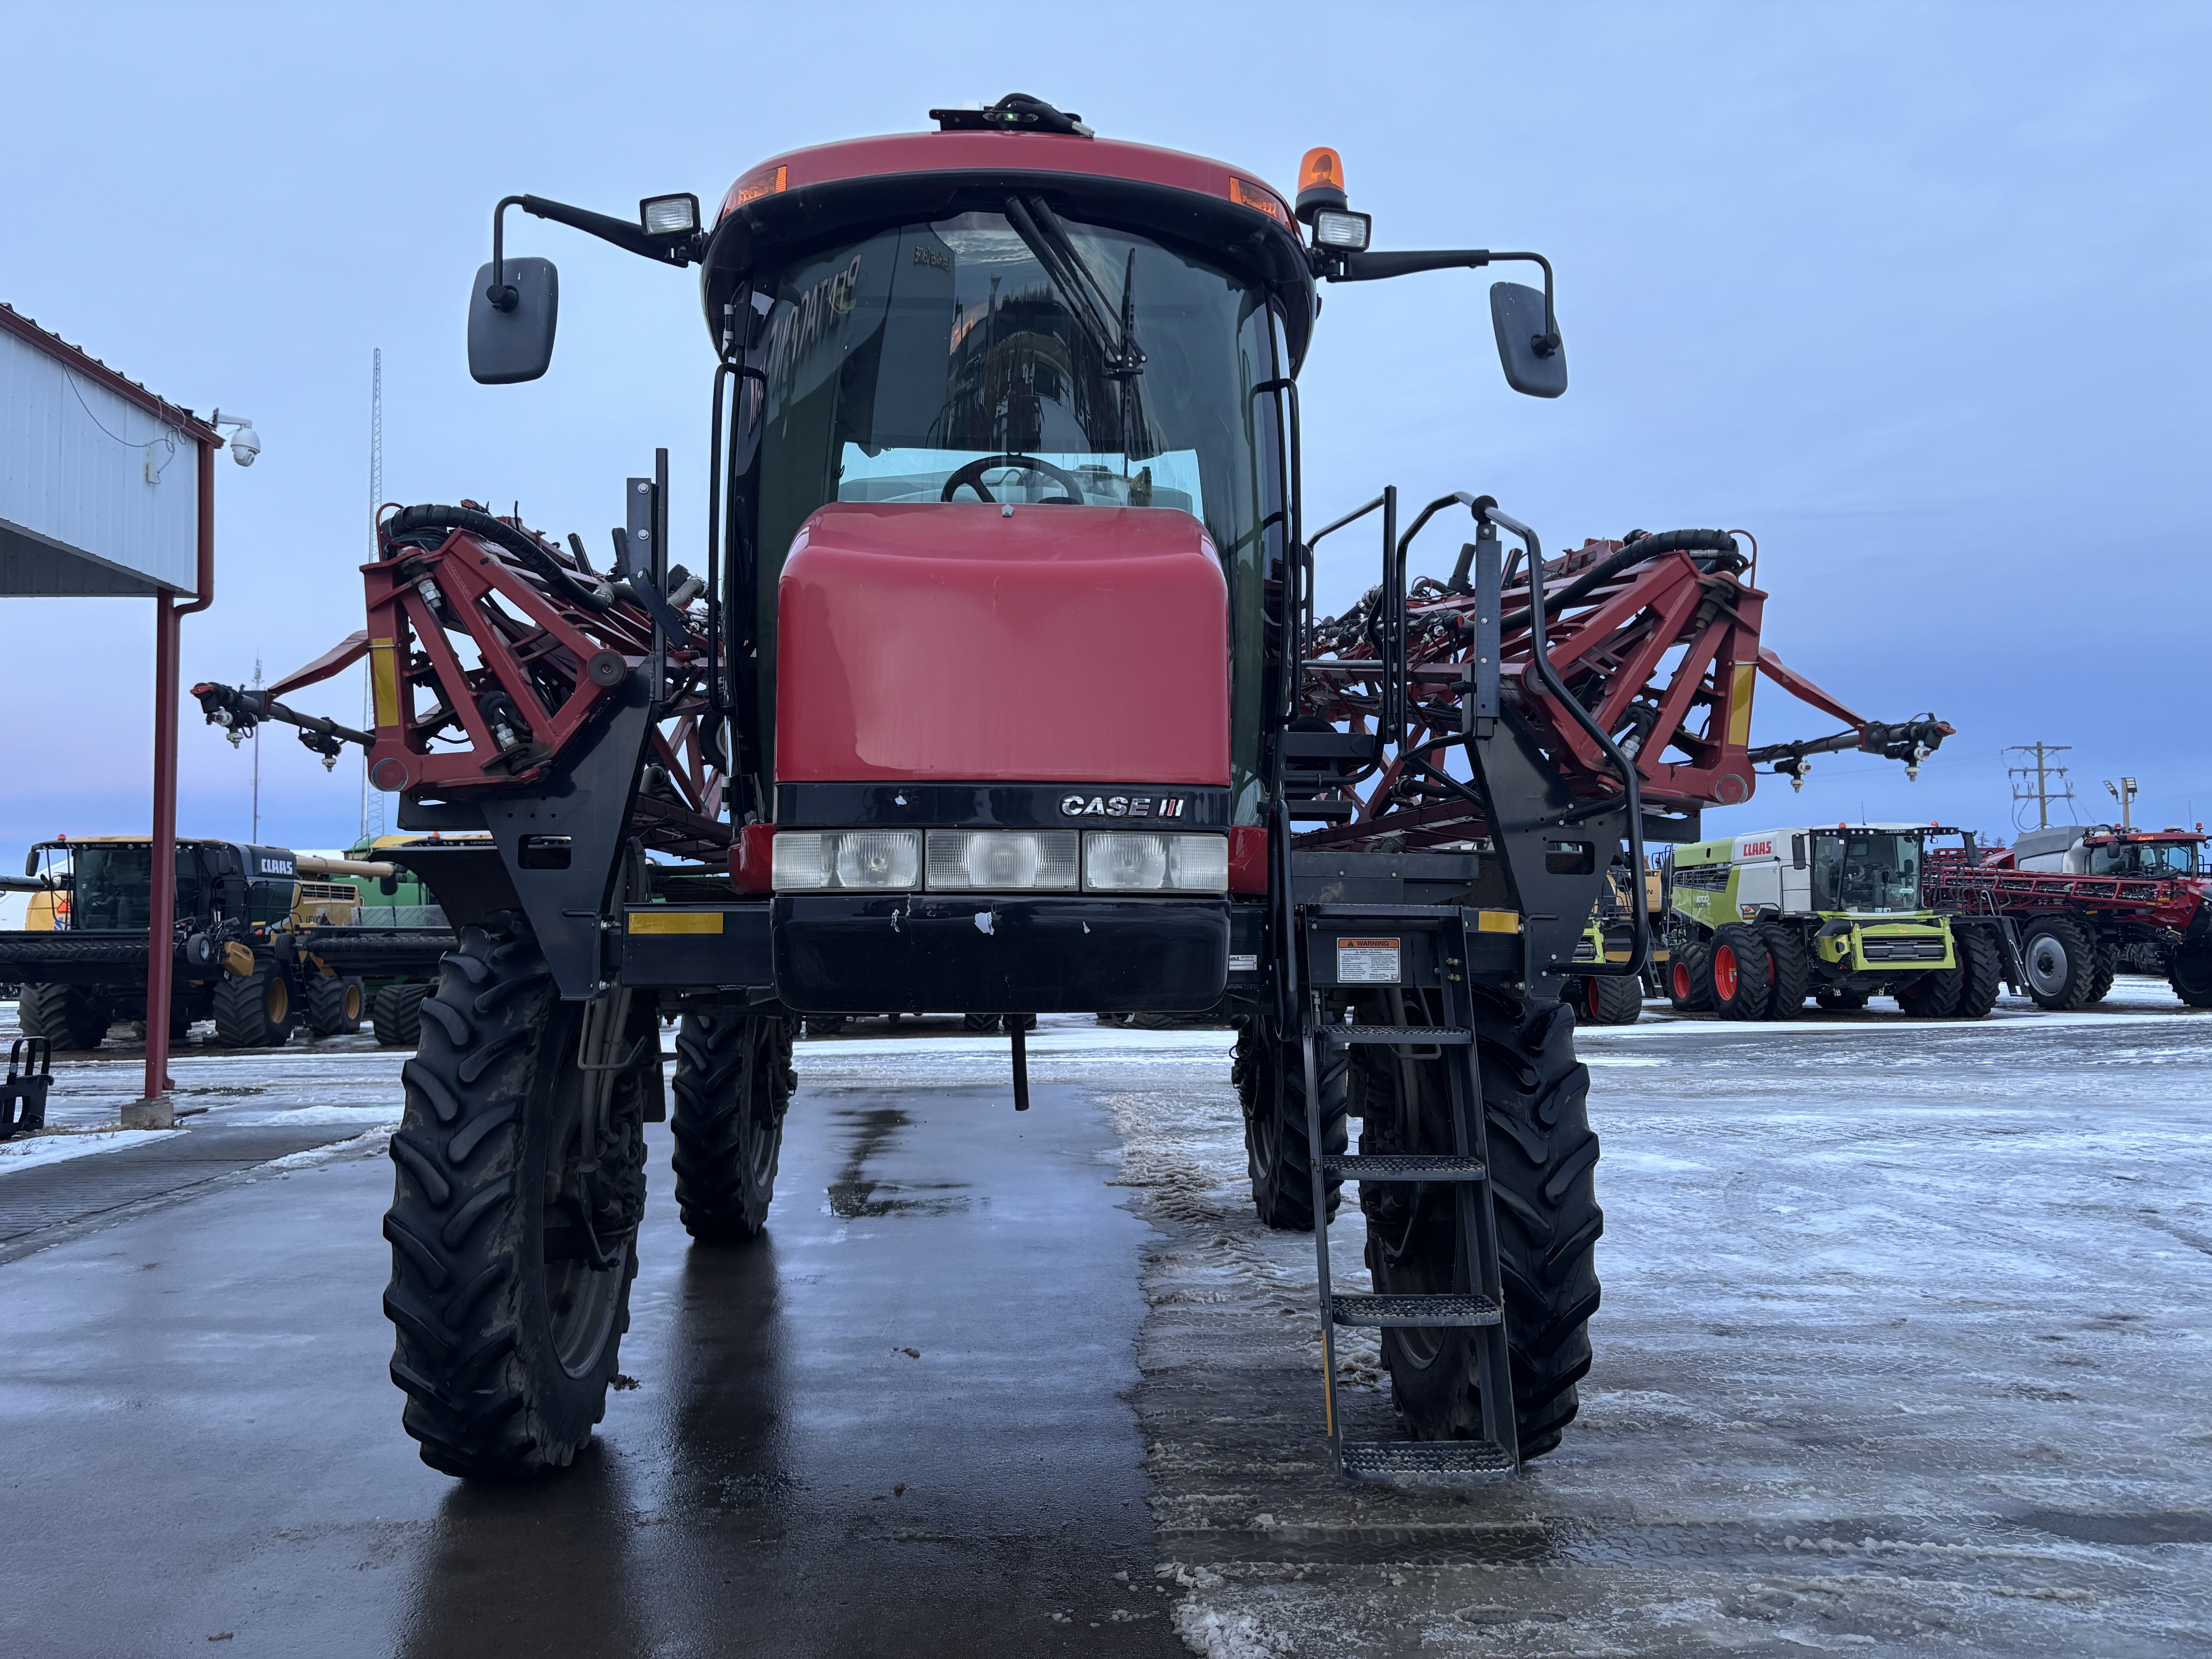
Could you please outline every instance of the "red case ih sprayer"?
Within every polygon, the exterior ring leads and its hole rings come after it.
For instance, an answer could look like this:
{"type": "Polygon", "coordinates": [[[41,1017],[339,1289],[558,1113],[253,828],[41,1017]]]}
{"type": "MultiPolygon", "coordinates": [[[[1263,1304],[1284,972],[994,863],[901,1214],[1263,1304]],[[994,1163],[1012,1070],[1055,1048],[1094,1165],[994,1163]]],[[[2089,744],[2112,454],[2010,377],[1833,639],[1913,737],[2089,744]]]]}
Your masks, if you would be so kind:
{"type": "Polygon", "coordinates": [[[2172,827],[2159,830],[2104,824],[2048,828],[2023,833],[2013,848],[1984,854],[1971,835],[1961,834],[1961,846],[1936,852],[1926,865],[1926,901],[1962,916],[1996,918],[2016,933],[2022,988],[2043,1008],[2071,1011],[2104,1000],[2124,956],[2147,962],[2167,975],[2175,994],[2191,1007],[2212,1006],[2212,883],[2203,866],[2203,833],[2172,827]]]}
{"type": "MultiPolygon", "coordinates": [[[[1587,1365],[1601,1211],[1565,978],[1638,972],[1649,943],[1641,906],[1628,961],[1578,964],[1575,951],[1614,860],[1640,869],[1645,837],[1694,839],[1702,807],[1749,799],[1755,675],[1804,690],[1757,646],[1763,600],[1733,534],[1640,533],[1546,562],[1535,533],[1481,495],[1447,495],[1401,522],[1395,489],[1316,532],[1306,530],[1296,376],[1318,310],[1317,286],[1520,260],[1542,267],[1544,286],[1495,285],[1491,315],[1509,383],[1546,398],[1566,386],[1548,265],[1535,254],[1371,252],[1331,151],[1308,156],[1295,207],[1251,174],[1195,156],[1096,138],[1076,118],[1020,95],[987,110],[935,112],[940,131],[794,151],[744,175],[709,228],[689,196],[648,198],[634,223],[525,196],[501,203],[470,315],[471,371],[487,383],[535,379],[550,362],[557,292],[550,263],[504,256],[500,216],[512,204],[673,265],[698,264],[715,367],[704,572],[668,563],[666,465],[629,481],[611,567],[471,506],[407,507],[383,518],[364,633],[318,669],[369,656],[377,722],[368,763],[408,829],[489,830],[493,846],[402,849],[462,931],[404,1075],[388,1298],[407,1426],[436,1468],[490,1477],[568,1462],[599,1419],[627,1311],[645,1189],[643,1125],[664,1112],[657,1022],[681,1016],[671,1121],[683,1221],[703,1242],[757,1235],[771,1200],[798,1016],[856,1012],[1228,1013],[1258,1212],[1272,1225],[1325,1229],[1346,1178],[1360,1182],[1372,1289],[1340,1292],[1317,1231],[1320,1327],[1380,1326],[1407,1439],[1347,1440],[1325,1365],[1325,1424],[1347,1475],[1452,1482],[1507,1473],[1559,1443],[1587,1365]],[[1380,539],[1380,582],[1344,617],[1313,616],[1314,547],[1358,524],[1380,539]],[[1407,580],[1415,538],[1451,518],[1472,532],[1445,582],[1407,580]]],[[[1948,729],[1928,719],[1790,748],[1869,747],[1917,763],[1948,729]]],[[[203,699],[231,720],[307,718],[213,687],[203,699]]],[[[1021,1019],[1009,1020],[1016,1109],[1027,1107],[1021,1019]]]]}

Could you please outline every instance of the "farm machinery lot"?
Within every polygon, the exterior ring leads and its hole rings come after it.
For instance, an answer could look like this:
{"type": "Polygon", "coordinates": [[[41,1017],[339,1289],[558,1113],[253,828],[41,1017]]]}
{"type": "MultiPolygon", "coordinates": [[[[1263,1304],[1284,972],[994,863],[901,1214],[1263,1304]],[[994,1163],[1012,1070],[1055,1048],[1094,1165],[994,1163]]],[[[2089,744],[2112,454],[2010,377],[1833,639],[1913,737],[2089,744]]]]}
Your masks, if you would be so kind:
{"type": "MultiPolygon", "coordinates": [[[[453,1486],[388,1432],[380,1212],[402,1057],[360,1037],[246,1054],[186,1045],[174,1064],[182,1101],[210,1109],[175,1134],[58,1161],[0,1152],[0,1215],[70,1170],[75,1194],[0,1244],[8,1505],[27,1552],[0,1620],[0,1650],[72,1654],[194,1650],[226,1632],[225,1653],[690,1652],[1256,1653],[2201,1653],[2212,1640],[2212,1425],[2202,1386],[2212,1208],[2204,1169],[2212,1029],[2158,981],[2124,975],[2098,1009],[2051,1015],[2008,994],[1979,1023],[1814,1011],[1783,1027],[1671,1018],[1579,1033],[1603,1155],[1606,1292],[1579,1434],[1515,1483],[1459,1493],[1401,1492],[1339,1483],[1321,1433],[1310,1240],[1254,1219],[1224,1030],[1127,1030],[1048,1015],[1029,1036],[1036,1109],[1017,1120],[1004,1078],[1005,1041],[935,1020],[798,1045],[780,1204],[758,1253],[686,1252],[670,1191],[668,1132],[655,1124],[637,1316],[599,1440],[568,1480],[511,1491],[453,1486]]],[[[51,1122],[111,1122],[135,1063],[119,1033],[96,1054],[58,1060],[51,1122]]],[[[1371,1342],[1340,1350],[1340,1401],[1356,1427],[1382,1431],[1389,1402],[1371,1342]]],[[[1338,1273],[1359,1284],[1355,1233],[1344,1233],[1338,1273]]]]}

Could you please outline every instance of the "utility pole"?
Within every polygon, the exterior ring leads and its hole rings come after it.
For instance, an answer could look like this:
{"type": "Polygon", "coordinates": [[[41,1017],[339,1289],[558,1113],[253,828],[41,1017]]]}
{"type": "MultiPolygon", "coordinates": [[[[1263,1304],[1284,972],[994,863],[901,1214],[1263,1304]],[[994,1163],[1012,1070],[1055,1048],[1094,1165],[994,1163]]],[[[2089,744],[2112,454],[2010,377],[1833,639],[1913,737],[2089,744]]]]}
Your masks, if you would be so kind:
{"type": "MultiPolygon", "coordinates": [[[[258,790],[261,725],[258,720],[253,728],[253,752],[252,799],[252,828],[249,841],[258,845],[258,790]]],[[[261,688],[263,675],[262,659],[257,656],[254,667],[253,688],[258,691],[261,688]]]]}
{"type": "MultiPolygon", "coordinates": [[[[376,558],[375,523],[382,501],[381,463],[381,347],[374,349],[373,361],[368,483],[371,528],[370,560],[376,558]]],[[[362,763],[359,835],[364,843],[383,830],[380,794],[375,797],[376,811],[372,823],[372,793],[368,775],[368,755],[363,751],[362,763]]],[[[372,658],[364,659],[362,669],[362,729],[374,731],[372,658]]]]}
{"type": "Polygon", "coordinates": [[[2015,785],[2011,797],[2017,801],[2034,800],[2039,806],[2039,829],[2050,828],[2049,809],[2052,801],[2075,799],[2071,783],[2063,783],[2055,792],[2050,785],[2053,777],[2063,781],[2070,769],[2050,764],[2050,757],[2070,750],[2071,745],[2049,745],[2039,740],[2032,745],[2012,745],[2006,751],[2034,756],[2034,764],[2008,768],[2008,778],[2025,779],[2032,775],[2035,781],[2032,789],[2015,785]]]}

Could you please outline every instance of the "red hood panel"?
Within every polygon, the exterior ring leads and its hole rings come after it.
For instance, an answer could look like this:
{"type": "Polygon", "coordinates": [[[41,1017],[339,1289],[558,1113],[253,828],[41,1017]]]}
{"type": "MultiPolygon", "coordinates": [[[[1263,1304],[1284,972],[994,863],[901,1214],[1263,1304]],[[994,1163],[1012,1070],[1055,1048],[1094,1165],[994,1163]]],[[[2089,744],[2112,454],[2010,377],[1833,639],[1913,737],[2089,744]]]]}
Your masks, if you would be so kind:
{"type": "Polygon", "coordinates": [[[994,504],[831,504],[810,516],[795,538],[780,582],[775,767],[778,781],[958,781],[1212,785],[1230,783],[1227,592],[1214,548],[1200,523],[1180,510],[1017,505],[1011,517],[994,504]]]}

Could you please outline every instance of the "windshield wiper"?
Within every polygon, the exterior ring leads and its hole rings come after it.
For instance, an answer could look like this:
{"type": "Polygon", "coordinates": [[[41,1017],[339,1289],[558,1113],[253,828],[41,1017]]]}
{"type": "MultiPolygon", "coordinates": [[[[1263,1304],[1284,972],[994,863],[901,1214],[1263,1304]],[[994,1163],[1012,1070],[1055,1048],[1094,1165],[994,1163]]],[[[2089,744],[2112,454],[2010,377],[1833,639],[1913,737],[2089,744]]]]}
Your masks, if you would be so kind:
{"type": "Polygon", "coordinates": [[[1143,373],[1146,357],[1134,339],[1127,303],[1116,328],[1110,299],[1073,246],[1061,222],[1042,198],[1009,197],[1005,208],[1008,222],[1037,259],[1077,321],[1102,356],[1109,378],[1126,380],[1143,373]]]}

